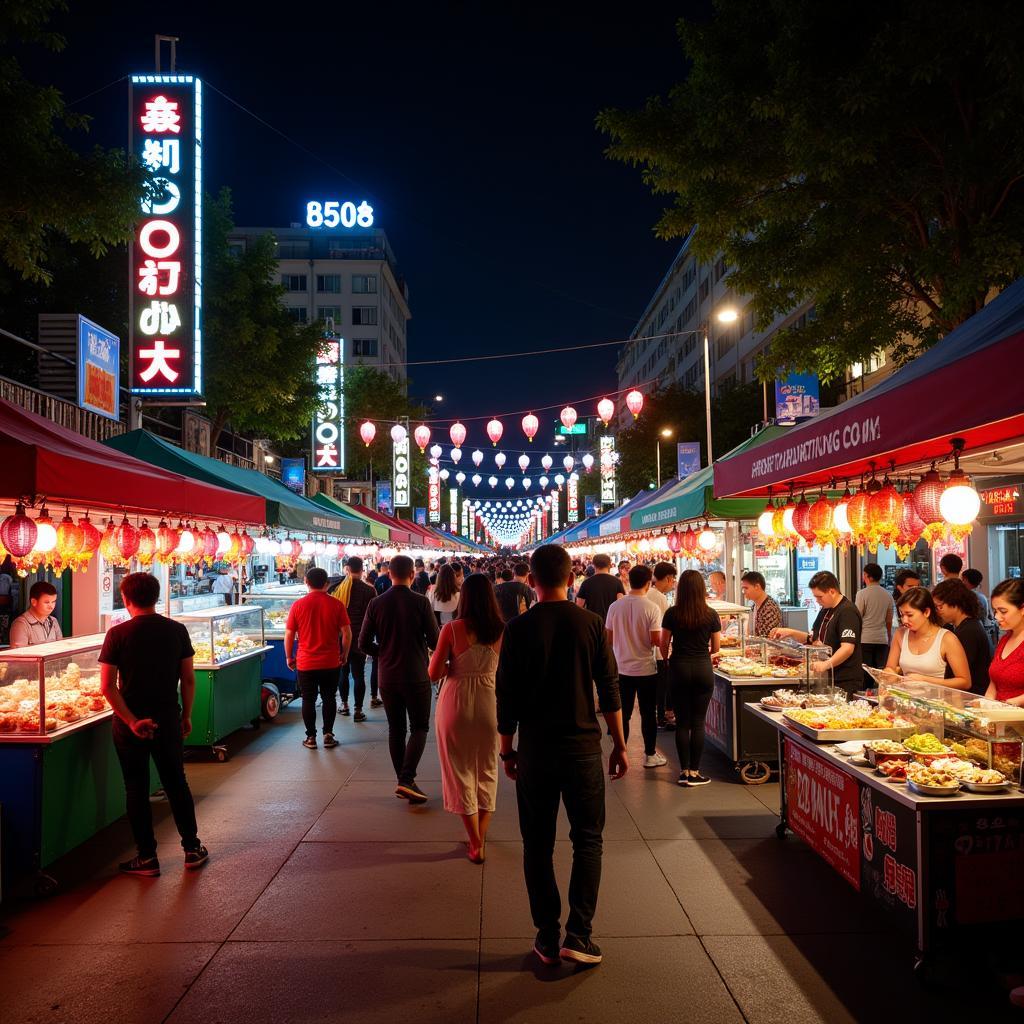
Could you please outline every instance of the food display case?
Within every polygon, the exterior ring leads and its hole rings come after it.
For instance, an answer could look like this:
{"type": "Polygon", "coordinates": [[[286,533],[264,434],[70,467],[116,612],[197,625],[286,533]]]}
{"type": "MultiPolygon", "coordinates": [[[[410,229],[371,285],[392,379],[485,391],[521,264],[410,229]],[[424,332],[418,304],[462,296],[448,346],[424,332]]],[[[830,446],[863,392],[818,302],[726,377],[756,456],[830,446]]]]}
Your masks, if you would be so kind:
{"type": "Polygon", "coordinates": [[[744,704],[757,701],[775,712],[787,707],[830,704],[834,698],[832,670],[816,671],[815,664],[827,661],[831,654],[831,648],[749,636],[740,649],[723,649],[713,660],[715,667],[715,685],[705,724],[707,740],[727,756],[746,784],[761,784],[769,779],[776,761],[777,741],[775,731],[741,713],[744,704]]]}
{"type": "Polygon", "coordinates": [[[280,706],[287,703],[298,695],[297,679],[295,671],[287,666],[284,648],[285,625],[293,603],[308,593],[307,587],[274,587],[263,592],[245,594],[242,598],[242,606],[257,605],[264,609],[265,640],[269,650],[263,662],[263,679],[272,691],[266,695],[264,703],[264,717],[270,718],[275,717],[280,706]]]}
{"type": "Polygon", "coordinates": [[[192,714],[192,731],[185,741],[186,747],[208,747],[221,762],[227,759],[227,749],[219,741],[231,733],[249,724],[258,727],[262,705],[262,658],[269,650],[264,637],[264,609],[258,605],[220,606],[220,607],[184,613],[174,618],[188,629],[195,653],[196,694],[192,714]]]}
{"type": "Polygon", "coordinates": [[[168,614],[172,617],[196,611],[200,611],[214,608],[221,609],[225,607],[225,595],[216,593],[207,593],[205,594],[198,594],[171,596],[168,607],[168,614]]]}
{"type": "Polygon", "coordinates": [[[749,627],[750,609],[745,605],[739,605],[728,602],[715,600],[708,600],[709,607],[718,612],[722,624],[721,643],[722,650],[735,650],[742,651],[749,627]]]}

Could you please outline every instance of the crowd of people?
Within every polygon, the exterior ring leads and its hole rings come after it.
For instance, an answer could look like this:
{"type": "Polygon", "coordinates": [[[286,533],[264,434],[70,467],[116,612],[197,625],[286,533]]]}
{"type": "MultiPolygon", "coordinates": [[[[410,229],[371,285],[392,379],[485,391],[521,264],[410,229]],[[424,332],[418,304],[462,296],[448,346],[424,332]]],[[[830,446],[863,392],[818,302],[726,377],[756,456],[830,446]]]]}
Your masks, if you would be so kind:
{"type": "MultiPolygon", "coordinates": [[[[722,621],[712,604],[725,596],[725,574],[682,571],[670,562],[616,565],[601,553],[584,566],[559,545],[541,545],[528,561],[488,557],[471,566],[443,559],[432,565],[400,555],[366,573],[362,559],[349,557],[340,583],[318,567],[305,572],[306,596],[293,603],[285,629],[285,659],[297,674],[307,749],[335,748],[337,711],[365,722],[366,662],[371,658],[370,705],[384,707],[397,796],[415,805],[430,799],[416,781],[433,714],[441,769],[443,807],[463,821],[468,860],[483,864],[501,769],[515,783],[528,896],[537,934],[534,951],[543,963],[599,963],[603,954],[590,937],[600,878],[605,784],[601,734],[611,737],[606,771],[613,782],[629,771],[626,746],[634,709],[638,707],[645,769],[657,770],[669,762],[657,748],[658,731],[673,732],[680,788],[700,787],[712,781],[701,771],[707,711],[714,691],[713,656],[721,649],[722,621]],[[564,934],[552,859],[559,804],[570,819],[573,861],[564,934]]],[[[956,555],[942,561],[943,580],[929,592],[909,569],[896,574],[894,595],[880,586],[881,569],[868,563],[854,601],[844,595],[833,572],[818,571],[809,582],[820,611],[809,631],[782,626],[782,611],[755,570],[742,574],[742,597],[751,604],[751,633],[830,648],[813,666],[850,694],[865,687],[864,666],[880,667],[1024,706],[1024,580],[1005,580],[985,600],[956,555]],[[1002,633],[993,650],[993,625],[1002,633]]],[[[209,854],[198,838],[194,807],[182,766],[181,739],[188,734],[193,688],[191,645],[184,627],[155,614],[159,585],[149,574],[135,573],[120,584],[131,619],[109,631],[101,656],[104,690],[117,716],[115,739],[129,793],[128,810],[139,853],[120,867],[125,873],[155,877],[160,872],[143,767],[152,755],[168,796],[189,867],[200,867],[209,854]],[[149,679],[142,668],[155,650],[168,669],[149,679]]]]}

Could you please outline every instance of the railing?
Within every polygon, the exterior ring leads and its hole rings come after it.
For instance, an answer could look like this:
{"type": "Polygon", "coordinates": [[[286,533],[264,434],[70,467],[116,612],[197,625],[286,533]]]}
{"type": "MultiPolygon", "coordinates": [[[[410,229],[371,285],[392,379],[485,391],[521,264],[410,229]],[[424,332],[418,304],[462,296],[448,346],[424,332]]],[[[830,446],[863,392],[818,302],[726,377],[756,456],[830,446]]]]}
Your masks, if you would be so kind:
{"type": "Polygon", "coordinates": [[[81,408],[73,403],[52,396],[22,384],[0,377],[0,397],[28,411],[43,417],[58,425],[96,441],[102,441],[125,432],[126,428],[122,422],[113,420],[81,408]]]}
{"type": "Polygon", "coordinates": [[[226,449],[218,447],[216,451],[216,458],[224,463],[241,468],[249,469],[253,469],[257,468],[253,460],[244,457],[226,449]]]}

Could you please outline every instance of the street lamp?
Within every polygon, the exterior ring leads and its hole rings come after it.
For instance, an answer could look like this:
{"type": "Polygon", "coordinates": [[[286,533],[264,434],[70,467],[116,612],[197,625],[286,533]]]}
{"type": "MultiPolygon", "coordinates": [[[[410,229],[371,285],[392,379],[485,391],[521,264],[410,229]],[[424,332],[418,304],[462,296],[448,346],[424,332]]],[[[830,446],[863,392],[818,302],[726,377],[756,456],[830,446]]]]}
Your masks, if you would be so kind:
{"type": "MultiPolygon", "coordinates": [[[[704,365],[706,424],[708,466],[712,465],[713,461],[712,446],[711,400],[710,357],[710,344],[709,339],[710,323],[705,320],[704,343],[704,365]]],[[[736,322],[739,316],[738,311],[733,307],[724,307],[716,313],[716,318],[720,323],[727,324],[736,322]]]]}
{"type": "Polygon", "coordinates": [[[438,403],[442,402],[444,400],[444,396],[440,394],[436,394],[434,397],[434,401],[438,403]]]}
{"type": "Polygon", "coordinates": [[[660,442],[662,438],[670,438],[674,432],[672,428],[662,428],[659,432],[659,436],[656,442],[657,485],[658,490],[661,486],[661,471],[660,448],[660,442]]]}

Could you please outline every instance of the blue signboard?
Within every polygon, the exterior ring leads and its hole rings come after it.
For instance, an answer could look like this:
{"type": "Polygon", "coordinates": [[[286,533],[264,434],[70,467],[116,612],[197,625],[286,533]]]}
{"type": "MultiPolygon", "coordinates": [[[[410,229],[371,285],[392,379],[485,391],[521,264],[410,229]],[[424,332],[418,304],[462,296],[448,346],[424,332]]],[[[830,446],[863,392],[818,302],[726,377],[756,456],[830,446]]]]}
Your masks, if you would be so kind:
{"type": "Polygon", "coordinates": [[[120,339],[83,316],[78,315],[78,403],[82,408],[115,420],[119,420],[120,358],[120,339]]]}
{"type": "Polygon", "coordinates": [[[775,384],[776,422],[782,424],[791,424],[799,420],[815,416],[820,412],[819,381],[816,374],[791,374],[783,380],[776,380],[775,384]]]}
{"type": "Polygon", "coordinates": [[[301,495],[305,495],[305,458],[281,458],[282,482],[288,488],[301,495]]]}
{"type": "Polygon", "coordinates": [[[798,571],[805,572],[816,572],[818,569],[818,557],[810,557],[798,556],[798,571]]]}
{"type": "Polygon", "coordinates": [[[427,525],[426,513],[427,511],[425,507],[416,507],[414,510],[414,522],[418,525],[423,526],[427,525]]]}
{"type": "Polygon", "coordinates": [[[680,481],[697,472],[701,467],[700,442],[678,442],[677,447],[677,476],[680,481]]]}
{"type": "Polygon", "coordinates": [[[590,518],[599,515],[601,511],[601,503],[599,495],[590,495],[585,497],[585,504],[586,518],[590,518]]]}
{"type": "Polygon", "coordinates": [[[392,485],[390,480],[381,480],[376,482],[376,507],[378,511],[390,516],[393,514],[394,509],[392,497],[392,485]]]}

